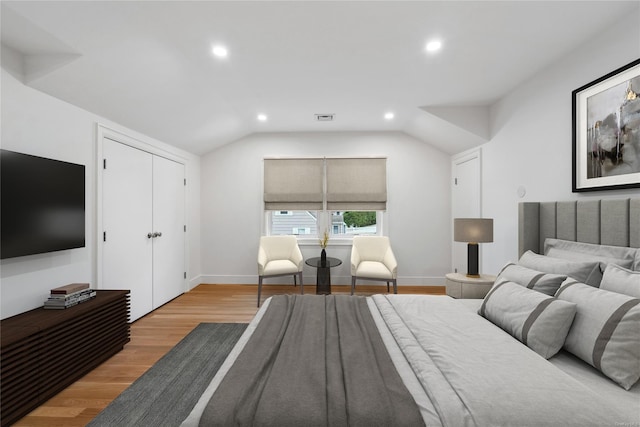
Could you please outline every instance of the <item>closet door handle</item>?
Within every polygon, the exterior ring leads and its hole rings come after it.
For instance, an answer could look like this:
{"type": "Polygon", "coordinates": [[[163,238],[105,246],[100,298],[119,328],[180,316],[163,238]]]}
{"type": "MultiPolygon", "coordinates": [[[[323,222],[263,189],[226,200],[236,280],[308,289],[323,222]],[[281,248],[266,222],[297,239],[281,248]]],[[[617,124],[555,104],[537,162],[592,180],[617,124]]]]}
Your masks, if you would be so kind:
{"type": "Polygon", "coordinates": [[[148,233],[147,236],[150,240],[152,238],[155,237],[152,233],[148,233]]]}
{"type": "Polygon", "coordinates": [[[162,235],[162,233],[160,232],[156,232],[155,234],[156,236],[154,237],[161,237],[162,235]]]}

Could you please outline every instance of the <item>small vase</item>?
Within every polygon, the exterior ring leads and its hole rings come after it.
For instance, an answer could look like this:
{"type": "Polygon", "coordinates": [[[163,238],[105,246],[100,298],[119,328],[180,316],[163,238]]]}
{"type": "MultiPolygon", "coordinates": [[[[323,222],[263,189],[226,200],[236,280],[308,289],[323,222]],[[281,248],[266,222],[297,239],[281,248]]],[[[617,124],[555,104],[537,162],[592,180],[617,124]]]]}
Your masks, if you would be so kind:
{"type": "Polygon", "coordinates": [[[324,248],[323,248],[321,252],[321,267],[326,267],[326,252],[324,248]]]}

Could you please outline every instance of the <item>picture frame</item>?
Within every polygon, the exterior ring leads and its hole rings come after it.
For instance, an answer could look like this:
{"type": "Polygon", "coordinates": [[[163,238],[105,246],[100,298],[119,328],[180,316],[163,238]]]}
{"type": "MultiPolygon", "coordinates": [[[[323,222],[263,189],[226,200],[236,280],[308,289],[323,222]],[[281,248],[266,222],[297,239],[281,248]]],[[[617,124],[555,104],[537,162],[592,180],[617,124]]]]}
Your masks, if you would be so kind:
{"type": "Polygon", "coordinates": [[[577,192],[640,188],[640,58],[626,65],[573,91],[572,96],[572,192],[577,192]]]}

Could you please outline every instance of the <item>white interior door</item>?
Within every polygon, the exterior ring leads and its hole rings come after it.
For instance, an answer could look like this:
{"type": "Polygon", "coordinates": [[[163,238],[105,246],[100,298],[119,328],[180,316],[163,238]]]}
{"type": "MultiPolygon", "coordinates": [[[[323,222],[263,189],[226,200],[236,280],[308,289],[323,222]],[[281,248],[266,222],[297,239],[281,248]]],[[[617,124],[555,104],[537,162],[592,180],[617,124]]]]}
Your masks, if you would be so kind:
{"type": "Polygon", "coordinates": [[[153,232],[160,234],[153,239],[154,250],[153,265],[153,303],[155,309],[184,292],[185,274],[184,250],[185,240],[185,200],[184,165],[162,157],[154,156],[153,163],[153,232]]]}
{"type": "MultiPolygon", "coordinates": [[[[453,160],[453,175],[452,208],[453,218],[477,218],[481,216],[481,181],[480,158],[480,152],[478,151],[453,160]]],[[[467,243],[453,242],[452,265],[453,271],[466,274],[467,270],[467,243]]]]}
{"type": "Polygon", "coordinates": [[[152,268],[153,240],[146,235],[152,231],[152,155],[148,153],[105,138],[103,142],[103,156],[106,160],[106,167],[103,171],[103,240],[101,289],[130,289],[130,308],[131,322],[152,310],[153,285],[152,268]]]}

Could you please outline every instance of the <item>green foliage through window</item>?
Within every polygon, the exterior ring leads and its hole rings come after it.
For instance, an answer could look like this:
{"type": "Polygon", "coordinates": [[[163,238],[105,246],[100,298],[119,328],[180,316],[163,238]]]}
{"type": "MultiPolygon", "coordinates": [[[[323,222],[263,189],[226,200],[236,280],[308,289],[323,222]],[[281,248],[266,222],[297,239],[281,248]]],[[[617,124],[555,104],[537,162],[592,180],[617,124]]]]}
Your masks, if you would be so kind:
{"type": "Polygon", "coordinates": [[[343,213],[343,217],[345,224],[349,227],[364,227],[376,224],[376,211],[348,211],[343,213]]]}

